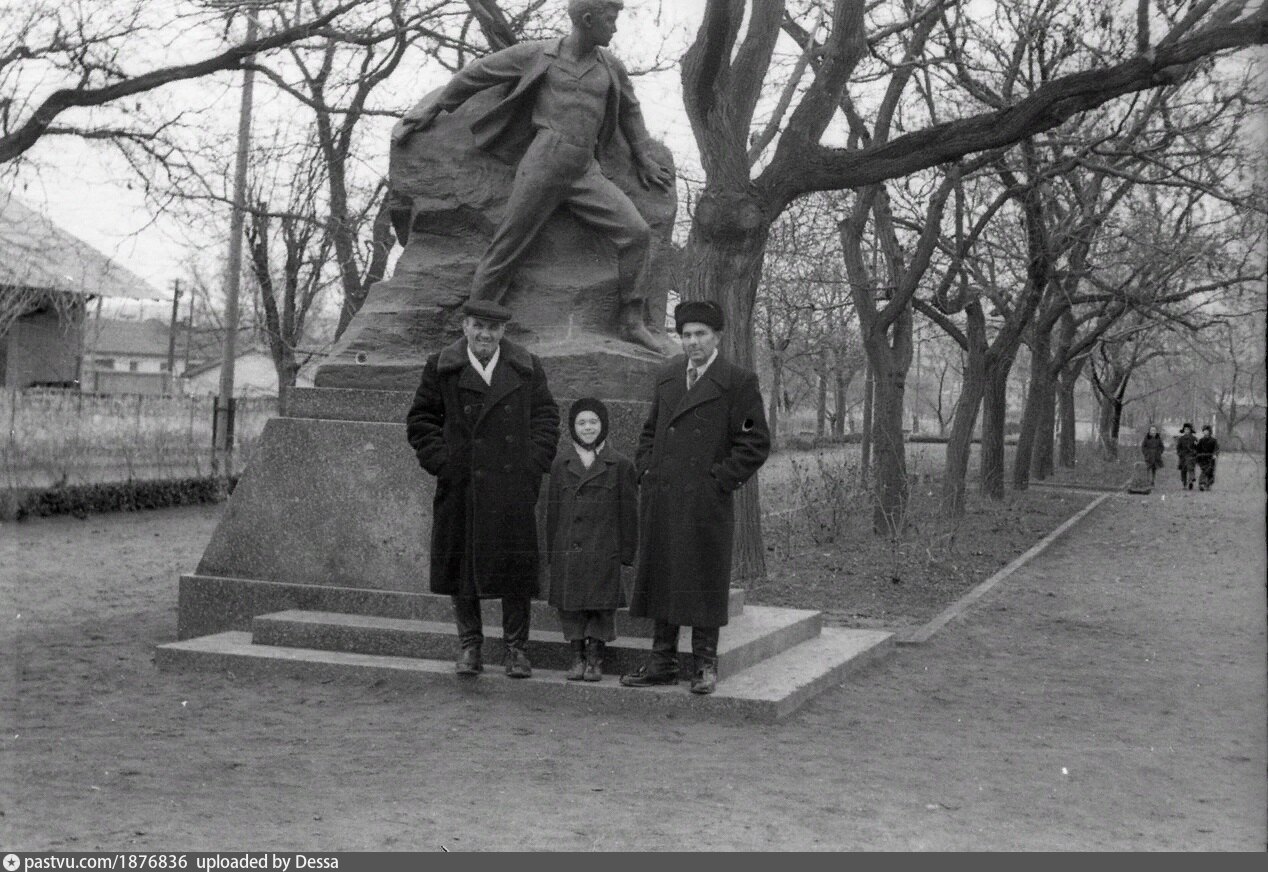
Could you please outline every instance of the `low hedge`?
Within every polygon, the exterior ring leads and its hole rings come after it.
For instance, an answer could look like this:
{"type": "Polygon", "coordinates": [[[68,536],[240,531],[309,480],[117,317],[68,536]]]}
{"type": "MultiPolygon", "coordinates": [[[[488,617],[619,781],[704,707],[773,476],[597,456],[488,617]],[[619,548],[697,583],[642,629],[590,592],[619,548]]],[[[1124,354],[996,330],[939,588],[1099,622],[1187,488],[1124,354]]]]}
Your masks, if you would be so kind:
{"type": "Polygon", "coordinates": [[[224,480],[218,477],[195,477],[191,478],[150,481],[131,480],[127,481],[56,487],[47,489],[0,492],[0,519],[19,520],[29,516],[71,515],[85,518],[88,514],[163,508],[176,506],[221,502],[237,483],[237,477],[229,478],[227,492],[224,480]]]}

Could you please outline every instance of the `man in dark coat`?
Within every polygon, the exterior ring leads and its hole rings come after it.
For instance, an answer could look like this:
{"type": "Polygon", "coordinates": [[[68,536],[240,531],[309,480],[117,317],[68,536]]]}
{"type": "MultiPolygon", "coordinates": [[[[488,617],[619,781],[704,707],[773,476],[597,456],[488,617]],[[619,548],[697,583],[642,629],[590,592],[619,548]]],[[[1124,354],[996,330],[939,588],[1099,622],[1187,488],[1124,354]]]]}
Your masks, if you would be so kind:
{"type": "Polygon", "coordinates": [[[1216,456],[1220,450],[1210,425],[1204,425],[1202,429],[1203,436],[1198,439],[1195,445],[1195,460],[1200,472],[1198,486],[1199,490],[1205,491],[1213,488],[1216,463],[1216,456]]]}
{"type": "Polygon", "coordinates": [[[690,690],[707,695],[716,687],[719,628],[727,624],[733,532],[733,492],[759,470],[769,454],[770,437],[756,375],[718,356],[723,314],[715,303],[690,301],[678,305],[674,316],[686,355],[676,357],[658,373],[650,412],[641,433],[635,462],[640,478],[640,554],[630,614],[654,619],[652,657],[635,672],[622,677],[621,684],[637,687],[676,683],[678,672],[677,647],[680,625],[691,626],[695,670],[690,690]]]}
{"type": "Polygon", "coordinates": [[[1192,424],[1187,422],[1182,425],[1180,434],[1176,441],[1177,460],[1182,482],[1182,488],[1193,489],[1195,481],[1194,469],[1196,458],[1196,446],[1197,442],[1192,424]]]}
{"type": "Polygon", "coordinates": [[[469,63],[434,97],[430,95],[406,113],[392,135],[398,144],[431,125],[442,111],[453,111],[482,90],[500,87],[505,89],[498,102],[470,126],[478,146],[509,162],[520,160],[503,218],[477,268],[471,298],[501,301],[519,260],[557,206],[566,205],[578,219],[609,238],[617,248],[621,306],[618,316],[622,337],[663,353],[663,342],[648,330],[644,320],[646,290],[643,283],[650,253],[650,229],[628,196],[604,174],[597,157],[611,147],[619,127],[629,146],[636,174],[643,186],[670,187],[673,175],[649,154],[649,137],[627,71],[606,48],[615,32],[622,0],[569,0],[568,11],[574,28],[565,38],[520,43],[469,63]]]}
{"type": "Polygon", "coordinates": [[[531,676],[531,666],[524,650],[529,635],[530,598],[538,593],[538,545],[535,510],[543,475],[549,471],[558,443],[559,414],[539,358],[503,338],[510,311],[493,302],[469,301],[464,305],[463,338],[427,359],[407,420],[407,436],[424,470],[437,477],[433,509],[430,566],[430,591],[452,595],[461,651],[457,664],[458,674],[473,675],[482,671],[482,623],[479,599],[501,598],[507,674],[515,678],[531,676]]]}

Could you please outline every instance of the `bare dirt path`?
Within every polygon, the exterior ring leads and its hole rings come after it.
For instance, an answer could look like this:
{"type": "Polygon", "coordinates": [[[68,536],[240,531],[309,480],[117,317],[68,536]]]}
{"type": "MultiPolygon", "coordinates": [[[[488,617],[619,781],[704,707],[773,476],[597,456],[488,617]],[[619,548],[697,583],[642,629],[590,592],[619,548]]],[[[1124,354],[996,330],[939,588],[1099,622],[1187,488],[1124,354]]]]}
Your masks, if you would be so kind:
{"type": "Polygon", "coordinates": [[[670,717],[596,716],[575,709],[525,708],[480,688],[438,687],[420,692],[381,687],[161,674],[151,664],[153,646],[175,634],[175,577],[197,562],[219,507],[0,525],[0,693],[0,849],[592,849],[1265,849],[1268,795],[1263,458],[1225,457],[1218,491],[1183,493],[1169,480],[1150,497],[1112,497],[1062,540],[924,646],[904,650],[814,702],[783,726],[707,724],[670,717]]]}

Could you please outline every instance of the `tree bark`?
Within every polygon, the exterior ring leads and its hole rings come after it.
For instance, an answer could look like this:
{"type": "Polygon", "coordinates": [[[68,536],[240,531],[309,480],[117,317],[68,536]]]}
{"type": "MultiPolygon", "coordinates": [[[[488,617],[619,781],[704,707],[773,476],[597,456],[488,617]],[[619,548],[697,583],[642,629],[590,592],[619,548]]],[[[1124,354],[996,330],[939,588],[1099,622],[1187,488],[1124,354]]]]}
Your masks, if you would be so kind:
{"type": "Polygon", "coordinates": [[[965,364],[960,395],[954,410],[950,437],[947,444],[943,482],[942,505],[944,515],[948,518],[958,518],[964,514],[966,481],[972,445],[972,438],[986,388],[987,345],[985,331],[985,315],[978,300],[966,306],[966,333],[965,364]]]}
{"type": "Polygon", "coordinates": [[[1007,381],[1013,358],[998,357],[987,361],[985,369],[983,400],[980,463],[980,488],[983,496],[992,500],[1002,500],[1005,495],[1004,481],[1005,425],[1007,405],[1007,381]]]}
{"type": "Polygon", "coordinates": [[[780,398],[783,385],[782,373],[783,369],[782,354],[772,349],[771,356],[772,373],[771,394],[768,403],[768,426],[772,445],[776,442],[778,434],[780,398]]]}
{"type": "Polygon", "coordinates": [[[1059,377],[1057,396],[1058,418],[1060,422],[1058,453],[1058,463],[1064,468],[1074,468],[1077,463],[1077,427],[1075,403],[1075,388],[1083,366],[1083,359],[1063,368],[1059,377]]]}
{"type": "MultiPolygon", "coordinates": [[[[753,196],[729,194],[706,188],[699,201],[685,253],[682,295],[684,300],[713,300],[723,309],[725,328],[722,333],[721,355],[747,369],[754,369],[752,309],[763,268],[771,221],[753,196]]],[[[735,510],[736,532],[733,551],[733,575],[738,580],[765,578],[766,572],[761,520],[759,479],[756,475],[736,492],[735,510]]]]}
{"type": "Polygon", "coordinates": [[[865,372],[861,435],[861,455],[859,475],[861,486],[866,487],[870,479],[869,475],[871,464],[873,412],[874,411],[875,377],[870,360],[866,366],[865,372]]]}

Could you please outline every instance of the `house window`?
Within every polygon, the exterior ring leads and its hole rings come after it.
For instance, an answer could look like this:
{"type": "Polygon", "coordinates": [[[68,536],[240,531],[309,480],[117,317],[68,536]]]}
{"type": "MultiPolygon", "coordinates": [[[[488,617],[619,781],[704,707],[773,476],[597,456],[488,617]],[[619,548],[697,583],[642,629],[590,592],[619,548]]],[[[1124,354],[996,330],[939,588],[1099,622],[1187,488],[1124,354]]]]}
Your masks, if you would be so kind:
{"type": "Polygon", "coordinates": [[[129,372],[137,372],[139,368],[139,361],[129,361],[129,372]]]}
{"type": "Polygon", "coordinates": [[[96,368],[100,370],[113,370],[115,367],[115,360],[112,358],[97,358],[95,361],[96,368]]]}
{"type": "Polygon", "coordinates": [[[160,362],[159,367],[159,372],[167,372],[169,368],[167,362],[160,362]]]}

